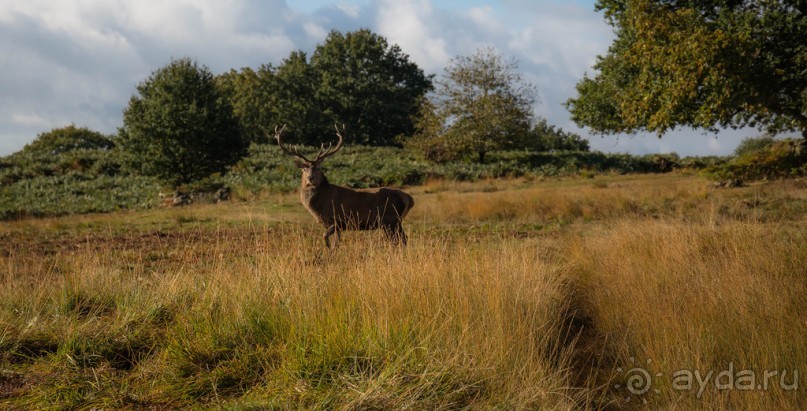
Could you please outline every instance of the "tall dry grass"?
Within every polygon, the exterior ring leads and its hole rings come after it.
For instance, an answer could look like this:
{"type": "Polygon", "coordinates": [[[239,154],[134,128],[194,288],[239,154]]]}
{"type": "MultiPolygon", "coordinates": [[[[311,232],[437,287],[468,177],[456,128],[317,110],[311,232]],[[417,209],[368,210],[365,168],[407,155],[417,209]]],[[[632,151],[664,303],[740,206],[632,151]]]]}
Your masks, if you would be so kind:
{"type": "Polygon", "coordinates": [[[576,280],[601,342],[599,347],[608,358],[599,380],[622,388],[611,393],[616,401],[627,399],[648,401],[655,406],[697,407],[727,409],[799,409],[807,405],[807,398],[803,394],[807,364],[807,246],[807,232],[802,228],[765,226],[757,223],[735,222],[717,225],[691,224],[669,221],[626,222],[622,221],[572,240],[568,248],[568,275],[576,280]],[[616,368],[630,369],[636,366],[648,370],[650,391],[636,397],[626,389],[631,373],[613,373],[616,368]],[[777,373],[766,382],[765,372],[777,373]],[[697,371],[705,383],[692,378],[697,371]]]}
{"type": "Polygon", "coordinates": [[[464,184],[442,183],[417,189],[417,205],[407,222],[411,243],[403,250],[386,245],[380,233],[346,233],[337,252],[324,252],[320,228],[312,225],[287,195],[276,204],[215,206],[171,211],[4,224],[0,252],[0,406],[24,408],[171,408],[186,407],[343,409],[576,408],[706,408],[804,408],[803,386],[791,391],[795,371],[807,373],[805,289],[807,274],[806,195],[796,182],[772,183],[736,190],[711,190],[705,182],[688,176],[612,177],[590,180],[464,184]],[[697,372],[707,383],[684,389],[675,377],[679,371],[697,372]],[[762,385],[765,371],[780,371],[766,389],[747,389],[748,369],[762,385]],[[634,394],[638,367],[650,374],[647,392],[634,394]],[[731,369],[732,387],[718,386],[717,373],[731,369]]]}
{"type": "Polygon", "coordinates": [[[488,181],[474,186],[467,183],[435,183],[423,189],[428,193],[435,193],[418,202],[418,207],[412,211],[415,218],[419,217],[431,224],[469,224],[495,221],[514,222],[597,220],[627,217],[667,216],[680,216],[692,213],[693,209],[708,201],[712,191],[707,182],[681,176],[663,178],[645,177],[641,179],[602,176],[595,180],[583,179],[539,184],[513,181],[502,190],[488,181]]]}
{"type": "Polygon", "coordinates": [[[53,403],[56,407],[187,405],[198,402],[291,405],[315,408],[415,408],[448,409],[470,406],[502,406],[510,408],[572,408],[586,400],[570,383],[568,356],[559,340],[565,306],[564,280],[558,267],[532,242],[514,241],[469,245],[455,239],[415,235],[407,250],[392,249],[371,236],[345,241],[337,254],[322,255],[321,245],[304,240],[304,227],[286,230],[262,231],[201,239],[192,233],[182,234],[157,254],[123,244],[77,244],[77,249],[40,260],[22,250],[3,258],[5,268],[1,283],[0,338],[6,363],[39,362],[45,371],[32,370],[22,383],[38,386],[17,400],[27,407],[53,403]]]}

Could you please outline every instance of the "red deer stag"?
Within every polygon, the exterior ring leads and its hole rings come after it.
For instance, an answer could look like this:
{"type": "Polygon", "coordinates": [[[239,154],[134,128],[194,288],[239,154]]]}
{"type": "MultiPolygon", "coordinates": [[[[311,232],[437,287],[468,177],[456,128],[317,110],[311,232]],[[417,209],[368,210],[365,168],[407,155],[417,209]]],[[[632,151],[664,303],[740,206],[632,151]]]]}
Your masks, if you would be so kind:
{"type": "Polygon", "coordinates": [[[382,228],[393,244],[406,244],[407,238],[401,224],[403,219],[414,205],[413,197],[402,191],[389,188],[381,188],[373,190],[357,190],[330,184],[320,168],[323,160],[339,151],[344,141],[339,127],[335,126],[338,143],[333,149],[330,144],[327,148],[323,144],[313,161],[301,155],[296,147],[288,147],[281,142],[281,135],[285,126],[279,129],[275,127],[275,137],[281,150],[294,158],[295,164],[302,170],[301,199],[303,205],[326,230],[324,237],[326,247],[331,248],[330,236],[335,233],[339,239],[341,230],[369,230],[382,228]]]}

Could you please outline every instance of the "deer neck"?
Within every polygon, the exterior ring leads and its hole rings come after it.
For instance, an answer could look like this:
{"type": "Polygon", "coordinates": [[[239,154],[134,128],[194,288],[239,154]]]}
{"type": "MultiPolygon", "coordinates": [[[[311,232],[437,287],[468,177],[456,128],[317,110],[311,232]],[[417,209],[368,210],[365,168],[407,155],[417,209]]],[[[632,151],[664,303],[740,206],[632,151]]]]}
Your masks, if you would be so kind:
{"type": "Polygon", "coordinates": [[[327,179],[323,176],[321,183],[315,186],[306,184],[303,180],[301,187],[301,199],[303,204],[312,214],[316,216],[315,209],[312,207],[317,198],[329,190],[331,186],[327,179]]]}

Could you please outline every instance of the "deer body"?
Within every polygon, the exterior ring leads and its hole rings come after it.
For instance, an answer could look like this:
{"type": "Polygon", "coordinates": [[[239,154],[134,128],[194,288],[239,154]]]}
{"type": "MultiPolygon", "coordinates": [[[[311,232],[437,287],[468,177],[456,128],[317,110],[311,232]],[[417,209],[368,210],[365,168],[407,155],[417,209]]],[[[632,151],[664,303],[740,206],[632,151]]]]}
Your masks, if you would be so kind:
{"type": "Polygon", "coordinates": [[[337,127],[338,144],[335,149],[321,149],[315,160],[308,160],[295,149],[289,149],[282,145],[280,136],[282,130],[276,130],[276,137],[282,150],[295,157],[295,162],[302,171],[301,202],[317,221],[327,228],[323,237],[327,247],[331,247],[330,236],[336,233],[338,239],[342,230],[364,230],[383,229],[387,237],[395,244],[406,244],[407,239],[401,224],[403,219],[415,203],[413,197],[399,189],[383,188],[372,190],[356,190],[336,185],[330,184],[320,168],[322,160],[338,151],[341,147],[343,140],[337,127]]]}

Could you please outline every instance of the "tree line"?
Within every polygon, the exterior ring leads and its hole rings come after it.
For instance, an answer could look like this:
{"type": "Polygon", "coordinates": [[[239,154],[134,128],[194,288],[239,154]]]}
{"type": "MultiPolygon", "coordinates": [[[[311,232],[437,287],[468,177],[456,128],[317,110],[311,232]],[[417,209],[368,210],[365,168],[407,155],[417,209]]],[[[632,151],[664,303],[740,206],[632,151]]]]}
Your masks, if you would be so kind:
{"type": "MultiPolygon", "coordinates": [[[[516,62],[488,48],[451,60],[441,76],[426,75],[401,49],[367,29],[344,33],[332,31],[310,56],[298,49],[277,65],[270,64],[213,75],[208,68],[189,58],[181,58],[155,71],[138,86],[123,114],[123,125],[111,141],[129,169],[179,186],[225,169],[244,155],[249,145],[271,143],[268,137],[276,125],[286,124],[289,142],[317,146],[331,137],[333,124],[345,125],[347,144],[405,147],[436,163],[465,159],[484,164],[492,150],[522,149],[534,152],[589,149],[588,141],[535,117],[532,108],[538,97],[537,90],[519,74],[516,62]]],[[[807,62],[807,6],[801,1],[599,0],[595,5],[618,35],[605,56],[599,56],[593,76],[586,75],[577,85],[578,95],[565,102],[575,123],[598,134],[612,134],[648,131],[661,134],[680,126],[717,130],[726,127],[755,127],[772,134],[796,130],[805,138],[793,147],[799,156],[807,139],[807,62]]]]}
{"type": "Polygon", "coordinates": [[[571,150],[588,151],[588,141],[535,118],[532,107],[538,92],[517,73],[517,65],[492,49],[482,49],[472,56],[453,59],[441,77],[426,74],[396,45],[390,45],[384,37],[365,29],[346,33],[332,31],[310,56],[302,51],[295,51],[277,65],[265,64],[256,69],[244,68],[215,75],[205,66],[190,58],[179,58],[156,70],[138,85],[123,113],[123,123],[116,136],[105,137],[86,129],[70,126],[42,134],[25,149],[37,151],[50,144],[54,150],[88,146],[117,150],[127,171],[157,177],[174,186],[186,184],[225,170],[245,155],[250,144],[272,144],[270,137],[276,125],[286,125],[288,142],[316,147],[332,138],[334,124],[344,125],[346,145],[406,147],[435,162],[455,161],[464,157],[484,163],[486,152],[507,149],[526,149],[534,151],[571,150]]]}

